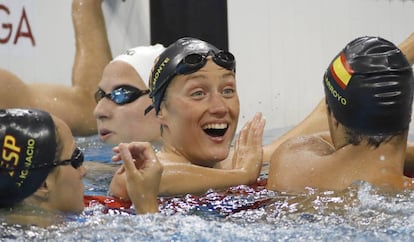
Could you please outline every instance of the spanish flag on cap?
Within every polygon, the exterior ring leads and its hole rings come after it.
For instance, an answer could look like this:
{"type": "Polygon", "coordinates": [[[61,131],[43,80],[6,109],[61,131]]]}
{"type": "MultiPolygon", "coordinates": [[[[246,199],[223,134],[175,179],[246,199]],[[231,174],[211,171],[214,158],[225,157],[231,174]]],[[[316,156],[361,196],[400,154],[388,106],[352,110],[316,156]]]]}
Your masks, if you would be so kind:
{"type": "Polygon", "coordinates": [[[341,53],[333,62],[330,68],[332,70],[330,70],[335,80],[340,87],[344,90],[345,90],[354,72],[351,67],[347,62],[344,53],[341,53]]]}

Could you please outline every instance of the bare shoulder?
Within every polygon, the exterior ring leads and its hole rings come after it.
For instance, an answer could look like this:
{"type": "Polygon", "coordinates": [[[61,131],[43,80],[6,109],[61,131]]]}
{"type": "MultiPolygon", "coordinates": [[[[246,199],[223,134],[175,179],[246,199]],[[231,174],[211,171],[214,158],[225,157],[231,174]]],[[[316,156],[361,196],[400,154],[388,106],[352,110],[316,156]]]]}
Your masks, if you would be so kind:
{"type": "Polygon", "coordinates": [[[323,136],[318,134],[319,135],[313,135],[297,137],[288,140],[279,146],[272,155],[270,161],[268,181],[268,189],[284,191],[288,190],[293,191],[303,190],[309,176],[309,171],[322,162],[325,156],[332,154],[334,150],[332,146],[323,136]]]}
{"type": "Polygon", "coordinates": [[[303,167],[303,163],[307,163],[315,157],[324,156],[322,155],[328,154],[332,147],[324,140],[320,136],[310,135],[308,136],[303,136],[292,138],[286,141],[279,146],[274,152],[271,157],[270,162],[270,170],[276,170],[279,172],[290,172],[291,169],[296,169],[295,167],[299,166],[303,167]]]}
{"type": "Polygon", "coordinates": [[[303,136],[292,138],[281,144],[279,148],[275,150],[272,156],[287,155],[287,156],[292,155],[296,156],[299,153],[304,153],[317,155],[321,156],[325,155],[330,154],[334,152],[334,148],[326,137],[326,133],[318,133],[318,134],[303,136]]]}

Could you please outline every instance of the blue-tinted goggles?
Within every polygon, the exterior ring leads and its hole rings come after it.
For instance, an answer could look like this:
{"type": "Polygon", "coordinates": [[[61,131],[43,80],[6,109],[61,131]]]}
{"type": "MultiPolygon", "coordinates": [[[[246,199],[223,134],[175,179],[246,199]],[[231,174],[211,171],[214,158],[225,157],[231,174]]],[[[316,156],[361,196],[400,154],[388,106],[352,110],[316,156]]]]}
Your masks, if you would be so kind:
{"type": "Polygon", "coordinates": [[[97,103],[103,98],[107,98],[111,100],[118,105],[122,105],[133,102],[134,101],[140,97],[149,93],[151,91],[147,90],[141,90],[135,87],[127,85],[123,85],[115,88],[109,93],[106,93],[100,88],[96,91],[94,96],[97,103]]]}
{"type": "Polygon", "coordinates": [[[190,74],[195,72],[202,68],[206,64],[208,56],[212,56],[213,61],[218,65],[228,70],[235,71],[235,57],[231,53],[226,51],[222,51],[215,53],[212,51],[205,53],[195,53],[185,56],[177,66],[176,69],[176,74],[190,74]]]}

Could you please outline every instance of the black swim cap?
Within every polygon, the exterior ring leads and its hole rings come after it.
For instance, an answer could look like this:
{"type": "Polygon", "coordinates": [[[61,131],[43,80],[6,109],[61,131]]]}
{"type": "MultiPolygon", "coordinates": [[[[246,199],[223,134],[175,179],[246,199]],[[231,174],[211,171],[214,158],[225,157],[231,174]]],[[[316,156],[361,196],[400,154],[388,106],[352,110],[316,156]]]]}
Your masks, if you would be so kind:
{"type": "Polygon", "coordinates": [[[46,178],[53,167],[46,165],[54,161],[57,146],[56,141],[55,126],[51,116],[47,112],[31,109],[0,109],[0,145],[1,149],[0,166],[0,207],[11,206],[18,203],[35,192],[39,188],[46,178]]]}
{"type": "MultiPolygon", "coordinates": [[[[149,80],[150,98],[152,98],[153,104],[145,110],[145,114],[149,112],[153,107],[158,115],[158,113],[167,88],[172,79],[178,74],[185,74],[192,73],[187,70],[182,73],[177,68],[180,63],[182,63],[185,58],[193,54],[198,54],[207,55],[212,54],[214,62],[223,67],[230,70],[235,71],[235,62],[234,57],[231,53],[220,50],[211,44],[196,38],[186,37],[178,40],[166,48],[155,61],[155,63],[151,72],[149,80]]],[[[193,71],[195,71],[201,68],[205,64],[204,59],[198,59],[196,55],[191,61],[190,65],[193,71]],[[198,65],[200,63],[203,65],[198,65]]]]}
{"type": "Polygon", "coordinates": [[[336,119],[345,126],[366,135],[389,135],[396,134],[408,129],[411,118],[411,112],[413,96],[413,74],[411,66],[408,62],[403,53],[392,43],[384,39],[377,37],[360,37],[350,42],[333,60],[325,73],[323,82],[327,104],[332,111],[336,119]]]}

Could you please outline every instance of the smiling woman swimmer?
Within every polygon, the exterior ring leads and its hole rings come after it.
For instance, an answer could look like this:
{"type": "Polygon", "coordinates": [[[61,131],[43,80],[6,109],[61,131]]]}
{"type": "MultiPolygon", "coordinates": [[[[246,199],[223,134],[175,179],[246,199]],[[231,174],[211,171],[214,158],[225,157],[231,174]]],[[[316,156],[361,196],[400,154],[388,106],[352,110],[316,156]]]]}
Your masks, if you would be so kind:
{"type": "MultiPolygon", "coordinates": [[[[82,179],[86,173],[86,169],[83,165],[83,155],[81,150],[77,148],[73,137],[69,128],[62,120],[43,111],[32,109],[0,109],[0,147],[1,151],[0,174],[0,208],[7,209],[6,218],[8,222],[23,224],[33,224],[41,226],[45,226],[55,223],[58,214],[78,214],[82,212],[84,207],[84,186],[82,179]]],[[[150,213],[158,211],[157,197],[162,168],[150,144],[145,142],[141,143],[137,142],[128,144],[124,143],[115,148],[116,156],[124,160],[126,179],[126,189],[138,213],[150,213]]]]}
{"type": "MultiPolygon", "coordinates": [[[[181,38],[166,48],[157,59],[152,71],[149,84],[152,103],[147,109],[145,113],[155,111],[160,126],[163,145],[161,150],[157,155],[164,167],[160,187],[160,195],[167,195],[204,192],[211,188],[219,189],[241,184],[249,184],[255,182],[260,172],[262,161],[262,139],[265,122],[261,114],[257,114],[241,131],[235,146],[235,155],[229,160],[230,146],[237,127],[239,112],[239,102],[236,85],[235,74],[235,58],[231,53],[223,51],[204,41],[193,38],[181,38]]],[[[122,171],[115,174],[110,186],[110,190],[113,195],[123,198],[127,198],[124,173],[122,171]]]]}

